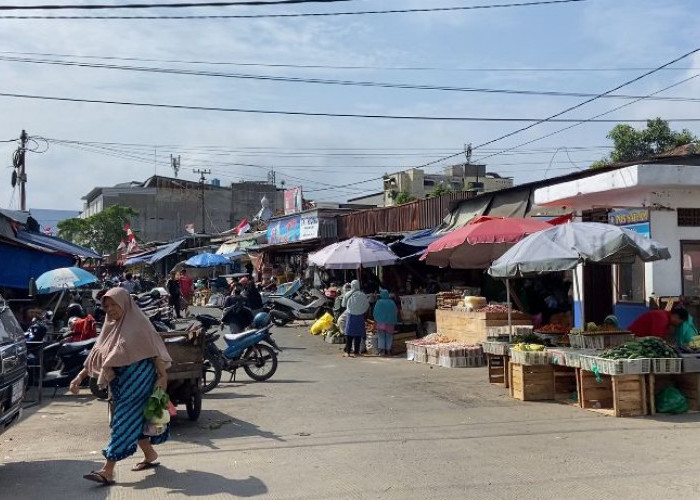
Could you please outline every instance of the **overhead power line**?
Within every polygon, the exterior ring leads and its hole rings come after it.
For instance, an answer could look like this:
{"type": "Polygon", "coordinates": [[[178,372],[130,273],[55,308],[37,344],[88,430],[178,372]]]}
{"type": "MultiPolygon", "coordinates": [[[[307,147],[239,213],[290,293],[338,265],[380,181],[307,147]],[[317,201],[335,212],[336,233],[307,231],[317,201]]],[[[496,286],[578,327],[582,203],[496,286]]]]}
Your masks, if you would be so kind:
{"type": "MultiPolygon", "coordinates": [[[[540,124],[546,121],[554,123],[574,123],[582,121],[582,119],[562,119],[550,117],[544,119],[524,117],[474,117],[403,115],[339,113],[303,111],[274,110],[187,105],[96,99],[79,98],[0,92],[0,97],[61,102],[102,104],[163,109],[170,109],[252,114],[300,116],[313,117],[326,117],[376,119],[430,121],[477,122],[508,122],[540,124]]],[[[616,119],[588,120],[597,123],[646,123],[646,120],[636,119],[616,119]]],[[[688,123],[700,122],[700,118],[665,118],[666,121],[688,123]]],[[[532,128],[528,126],[522,129],[532,128]]]]}
{"type": "MultiPolygon", "coordinates": [[[[179,59],[166,59],[131,57],[70,54],[58,53],[7,51],[0,51],[0,54],[29,56],[53,57],[79,59],[176,64],[249,67],[304,69],[358,70],[455,72],[546,72],[610,72],[647,71],[654,68],[648,67],[547,67],[515,67],[511,68],[495,67],[401,66],[361,65],[337,65],[274,63],[223,61],[210,61],[179,59]]],[[[666,71],[683,71],[700,69],[695,67],[672,67],[663,69],[666,71]]]]}
{"type": "MultiPolygon", "coordinates": [[[[450,92],[500,94],[558,97],[593,97],[599,94],[580,92],[554,91],[511,89],[502,89],[471,87],[461,87],[395,82],[384,82],[292,77],[284,76],[229,73],[190,70],[186,69],[115,65],[111,64],[27,58],[0,56],[0,61],[20,63],[112,70],[134,72],[222,78],[304,84],[339,86],[350,86],[407,90],[445,91],[450,92]]],[[[700,102],[700,98],[692,97],[658,97],[653,100],[685,102],[700,102]]],[[[642,96],[634,95],[611,94],[602,97],[614,99],[637,99],[642,96]]]]}
{"type": "Polygon", "coordinates": [[[291,4],[311,4],[334,3],[357,1],[358,0],[239,0],[237,1],[215,1],[178,3],[168,2],[144,3],[100,4],[51,4],[29,5],[14,5],[0,6],[0,11],[23,11],[46,10],[119,10],[148,9],[203,8],[249,6],[284,5],[291,4]]]}
{"type": "MultiPolygon", "coordinates": [[[[568,112],[581,107],[594,101],[602,97],[634,83],[692,55],[700,51],[699,47],[670,61],[628,81],[596,96],[578,104],[570,107],[549,117],[517,130],[488,141],[478,145],[474,149],[480,148],[492,144],[501,140],[518,134],[540,124],[547,122],[555,122],[559,120],[558,117],[568,112]]],[[[465,153],[461,151],[458,153],[448,155],[422,165],[416,168],[425,168],[462,155],[465,153]]],[[[383,177],[374,178],[342,185],[339,187],[347,187],[383,179],[383,177]]],[[[589,119],[577,120],[574,122],[585,123],[598,122],[594,117],[589,119]]],[[[637,102],[645,98],[640,98],[637,102]]],[[[626,104],[620,107],[628,105],[626,104]]]]}
{"type": "MultiPolygon", "coordinates": [[[[497,9],[504,8],[542,6],[581,3],[590,0],[549,0],[547,1],[513,2],[509,3],[463,6],[376,10],[333,12],[296,13],[221,15],[223,14],[198,15],[159,15],[155,16],[143,15],[1,15],[0,19],[18,19],[22,20],[33,19],[62,19],[77,20],[81,19],[116,20],[196,20],[229,19],[280,18],[324,17],[337,16],[372,15],[389,14],[450,12],[497,9]]],[[[269,2],[263,2],[262,5],[272,4],[269,2]]]]}

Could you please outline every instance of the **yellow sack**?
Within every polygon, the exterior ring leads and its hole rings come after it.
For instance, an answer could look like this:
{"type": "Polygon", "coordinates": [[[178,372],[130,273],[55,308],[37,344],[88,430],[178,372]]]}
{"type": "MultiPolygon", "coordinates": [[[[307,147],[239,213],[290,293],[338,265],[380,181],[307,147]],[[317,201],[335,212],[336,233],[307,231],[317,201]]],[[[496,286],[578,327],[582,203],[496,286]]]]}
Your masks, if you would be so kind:
{"type": "Polygon", "coordinates": [[[317,320],[310,328],[310,333],[313,335],[320,335],[323,331],[328,329],[333,323],[333,316],[329,313],[325,313],[322,317],[317,320]]]}

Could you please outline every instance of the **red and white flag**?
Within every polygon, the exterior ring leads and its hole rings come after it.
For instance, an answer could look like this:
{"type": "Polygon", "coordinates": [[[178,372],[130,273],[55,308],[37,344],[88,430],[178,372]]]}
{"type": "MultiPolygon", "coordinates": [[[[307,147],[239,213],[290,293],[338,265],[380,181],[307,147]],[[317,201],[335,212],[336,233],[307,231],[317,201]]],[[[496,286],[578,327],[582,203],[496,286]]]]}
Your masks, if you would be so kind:
{"type": "Polygon", "coordinates": [[[139,248],[135,235],[129,225],[125,225],[124,229],[125,229],[127,237],[128,243],[127,249],[127,253],[131,253],[135,251],[139,248]]]}
{"type": "Polygon", "coordinates": [[[51,226],[45,226],[43,229],[43,233],[46,235],[51,236],[53,235],[53,230],[51,226]]]}
{"type": "Polygon", "coordinates": [[[251,227],[247,219],[243,219],[235,229],[233,234],[239,235],[243,234],[249,231],[250,231],[251,227]]]}
{"type": "Polygon", "coordinates": [[[194,235],[195,233],[195,225],[193,224],[186,224],[185,227],[185,231],[189,234],[194,235]]]}

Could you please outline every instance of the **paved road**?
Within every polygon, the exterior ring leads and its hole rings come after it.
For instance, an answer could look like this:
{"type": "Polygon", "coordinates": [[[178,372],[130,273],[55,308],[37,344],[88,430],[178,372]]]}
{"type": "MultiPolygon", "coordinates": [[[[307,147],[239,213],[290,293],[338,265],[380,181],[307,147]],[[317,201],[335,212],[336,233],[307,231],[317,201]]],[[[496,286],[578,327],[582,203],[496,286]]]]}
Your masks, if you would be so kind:
{"type": "Polygon", "coordinates": [[[242,372],[237,382],[226,383],[207,396],[199,423],[188,422],[183,415],[174,425],[174,438],[160,448],[162,468],[137,474],[129,470],[137,458],[128,459],[118,467],[119,486],[108,489],[91,487],[80,475],[99,466],[100,452],[108,435],[106,405],[87,396],[61,396],[27,416],[23,422],[0,437],[0,498],[112,499],[158,498],[365,499],[462,499],[567,498],[572,500],[639,499],[700,499],[700,439],[698,415],[640,419],[614,419],[558,404],[516,402],[506,397],[502,389],[488,385],[484,369],[447,370],[412,364],[400,359],[344,359],[336,346],[328,345],[296,328],[279,328],[274,335],[285,349],[277,375],[270,383],[251,383],[242,372]]]}

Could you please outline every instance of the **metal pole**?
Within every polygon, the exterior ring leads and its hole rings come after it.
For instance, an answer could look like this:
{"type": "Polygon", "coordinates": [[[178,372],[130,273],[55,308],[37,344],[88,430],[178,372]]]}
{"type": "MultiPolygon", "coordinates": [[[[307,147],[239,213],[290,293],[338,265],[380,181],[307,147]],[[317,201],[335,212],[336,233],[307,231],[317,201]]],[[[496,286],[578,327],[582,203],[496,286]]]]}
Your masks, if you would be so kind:
{"type": "Polygon", "coordinates": [[[505,279],[506,285],[507,298],[508,316],[509,338],[509,342],[512,342],[513,333],[512,322],[512,310],[511,297],[510,284],[509,279],[505,279]]]}
{"type": "Polygon", "coordinates": [[[584,312],[583,298],[581,295],[581,291],[579,283],[578,274],[577,270],[578,266],[573,270],[574,283],[575,289],[575,299],[578,298],[580,316],[581,318],[581,330],[585,330],[585,325],[586,325],[585,321],[584,312]]]}
{"type": "Polygon", "coordinates": [[[25,130],[22,130],[20,138],[21,142],[20,151],[20,159],[18,180],[20,191],[20,211],[26,211],[26,183],[27,179],[26,172],[26,147],[28,140],[28,135],[25,130]]]}

